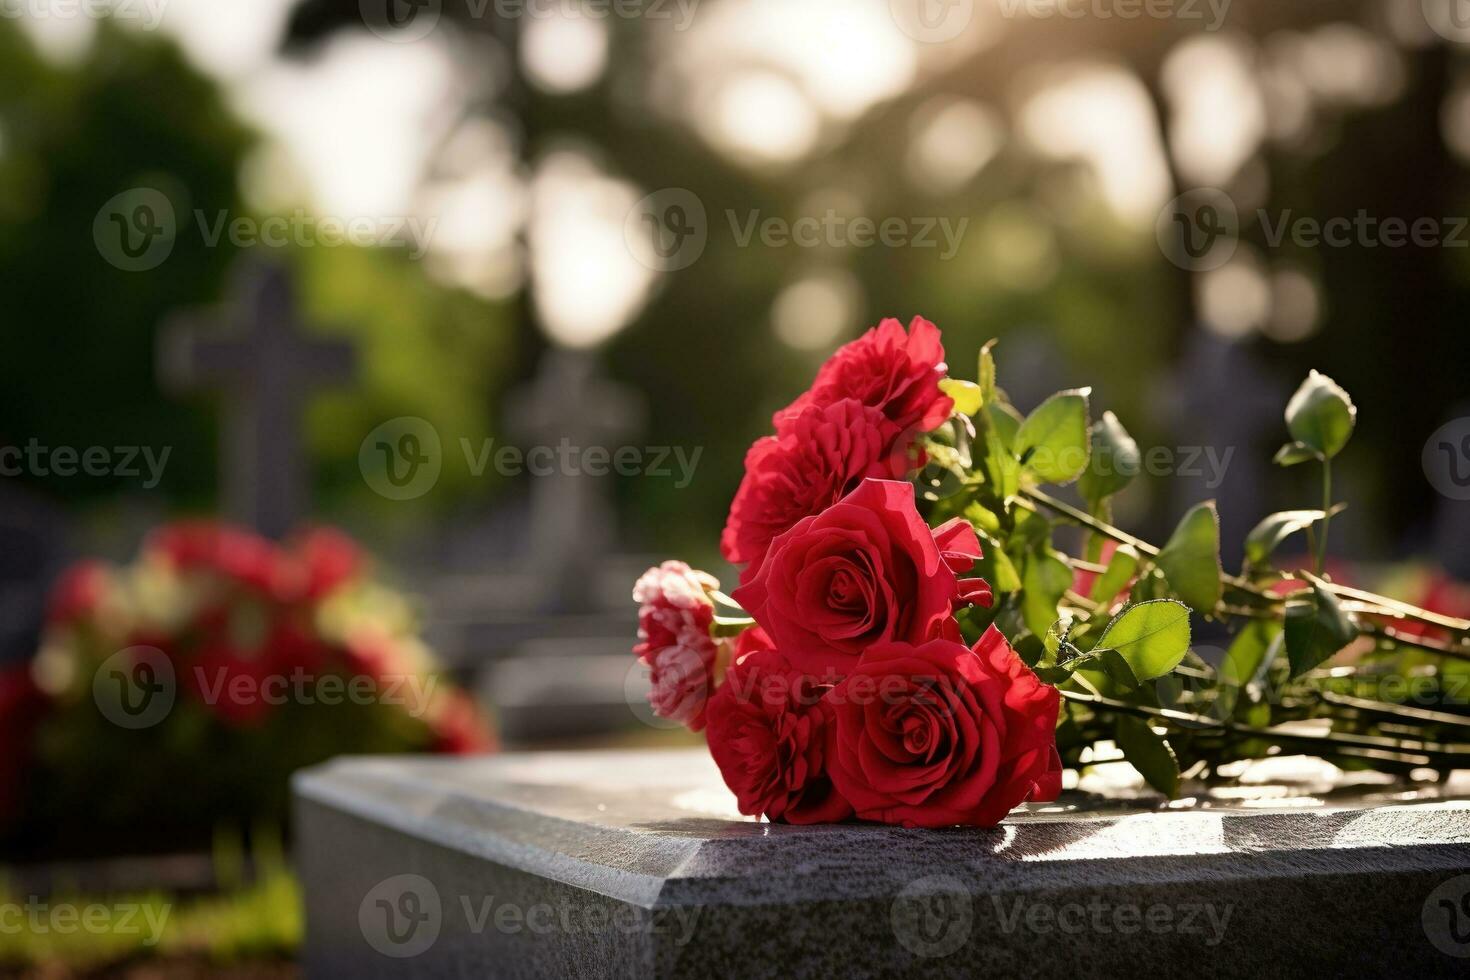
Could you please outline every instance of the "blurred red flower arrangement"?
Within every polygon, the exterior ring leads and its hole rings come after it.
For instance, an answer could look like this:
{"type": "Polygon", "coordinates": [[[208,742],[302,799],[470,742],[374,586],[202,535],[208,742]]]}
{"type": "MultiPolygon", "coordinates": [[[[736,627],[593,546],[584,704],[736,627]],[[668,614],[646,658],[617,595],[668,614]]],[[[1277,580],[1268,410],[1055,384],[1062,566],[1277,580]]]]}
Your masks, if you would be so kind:
{"type": "Polygon", "coordinates": [[[135,561],[123,568],[87,560],[67,570],[53,588],[40,652],[31,663],[0,675],[0,738],[7,747],[0,765],[0,825],[52,842],[119,833],[139,837],[138,848],[166,847],[209,832],[221,822],[283,821],[291,771],[340,754],[416,751],[466,753],[492,750],[496,742],[472,699],[441,674],[419,636],[409,599],[376,581],[368,558],[348,536],[331,529],[315,529],[281,545],[236,527],[204,520],[163,526],[148,537],[135,561]]]}

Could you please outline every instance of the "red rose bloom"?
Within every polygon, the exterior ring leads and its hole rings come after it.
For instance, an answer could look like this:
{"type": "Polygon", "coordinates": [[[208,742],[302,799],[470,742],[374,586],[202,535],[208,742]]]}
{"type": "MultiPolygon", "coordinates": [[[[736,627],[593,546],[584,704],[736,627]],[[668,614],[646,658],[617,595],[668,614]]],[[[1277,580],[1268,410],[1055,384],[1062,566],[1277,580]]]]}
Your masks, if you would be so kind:
{"type": "Polygon", "coordinates": [[[736,494],[721,541],[722,555],[733,564],[760,560],[772,539],[805,517],[817,514],[847,494],[865,477],[903,477],[904,460],[890,461],[889,446],[900,430],[880,411],[849,397],[828,405],[808,405],[780,435],[757,440],[745,458],[745,475],[736,494]]]}
{"type": "Polygon", "coordinates": [[[836,792],[826,770],[832,751],[832,711],[814,680],[794,670],[775,650],[758,650],[742,657],[731,669],[707,708],[709,750],[743,813],[795,824],[834,822],[852,815],[852,807],[836,792]]]}
{"type": "Polygon", "coordinates": [[[936,635],[958,603],[989,600],[981,580],[958,580],[956,570],[965,570],[981,552],[973,530],[964,521],[952,522],[933,532],[916,511],[913,487],[908,483],[868,479],[847,496],[817,516],[805,518],[773,541],[763,560],[754,565],[734,597],[768,633],[775,645],[796,669],[834,681],[847,675],[870,644],[891,641],[922,642],[936,635]]]}
{"type": "Polygon", "coordinates": [[[830,768],[833,782],[861,818],[912,826],[995,825],[1022,801],[1052,801],[1060,789],[1060,761],[1054,745],[1060,695],[1035,677],[992,625],[972,650],[944,638],[922,644],[884,643],[869,648],[851,676],[827,695],[835,708],[837,749],[830,768]]]}
{"type": "Polygon", "coordinates": [[[848,397],[881,411],[899,431],[913,429],[921,433],[933,430],[949,418],[954,402],[938,388],[947,371],[940,332],[934,324],[916,315],[907,333],[897,319],[887,318],[859,338],[843,346],[822,366],[810,390],[772,418],[778,432],[787,429],[807,406],[828,406],[848,397]]]}
{"type": "Polygon", "coordinates": [[[309,600],[320,600],[361,573],[365,564],[362,552],[352,539],[340,531],[330,528],[316,528],[303,535],[296,544],[295,553],[301,568],[303,591],[309,600]]]}
{"type": "Polygon", "coordinates": [[[458,689],[440,692],[436,697],[431,712],[431,751],[436,753],[460,755],[494,752],[497,747],[495,738],[473,698],[458,689]]]}
{"type": "Polygon", "coordinates": [[[110,585],[110,571],[104,562],[93,560],[86,560],[77,563],[65,570],[53,587],[48,602],[46,618],[48,626],[64,626],[76,624],[93,616],[101,605],[110,585]]]}
{"type": "Polygon", "coordinates": [[[647,571],[634,586],[633,599],[640,603],[638,644],[633,650],[650,668],[652,688],[648,697],[656,715],[679,722],[696,731],[703,729],[705,705],[715,686],[718,648],[711,634],[715,608],[707,592],[719,589],[717,580],[678,561],[668,561],[647,571]]]}
{"type": "Polygon", "coordinates": [[[181,571],[204,570],[218,574],[264,594],[275,596],[289,583],[281,550],[273,542],[244,529],[209,521],[186,521],[167,526],[150,535],[145,547],[147,551],[160,555],[181,571]]]}

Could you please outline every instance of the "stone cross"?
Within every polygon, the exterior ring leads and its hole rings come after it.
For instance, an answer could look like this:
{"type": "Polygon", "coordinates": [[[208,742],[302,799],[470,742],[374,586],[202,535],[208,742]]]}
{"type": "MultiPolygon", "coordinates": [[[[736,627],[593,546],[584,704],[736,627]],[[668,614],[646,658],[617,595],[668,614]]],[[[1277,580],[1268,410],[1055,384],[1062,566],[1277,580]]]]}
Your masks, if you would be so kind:
{"type": "Polygon", "coordinates": [[[608,496],[609,476],[585,472],[585,449],[598,445],[612,453],[641,426],[644,406],[637,393],[602,377],[595,352],[552,348],[543,358],[533,381],[509,394],[505,411],[528,455],[538,445],[555,456],[550,472],[532,473],[528,561],[531,572],[546,581],[553,606],[578,606],[580,595],[585,599],[587,569],[612,547],[616,517],[608,496]]]}
{"type": "Polygon", "coordinates": [[[314,386],[349,381],[356,359],[350,342],[310,339],[302,333],[296,316],[294,290],[287,270],[278,264],[250,262],[237,267],[231,302],[222,316],[187,314],[167,324],[160,338],[158,365],[160,380],[179,391],[223,390],[226,402],[223,415],[221,493],[226,514],[268,536],[281,537],[308,513],[310,491],[308,465],[302,445],[300,415],[314,386]]]}

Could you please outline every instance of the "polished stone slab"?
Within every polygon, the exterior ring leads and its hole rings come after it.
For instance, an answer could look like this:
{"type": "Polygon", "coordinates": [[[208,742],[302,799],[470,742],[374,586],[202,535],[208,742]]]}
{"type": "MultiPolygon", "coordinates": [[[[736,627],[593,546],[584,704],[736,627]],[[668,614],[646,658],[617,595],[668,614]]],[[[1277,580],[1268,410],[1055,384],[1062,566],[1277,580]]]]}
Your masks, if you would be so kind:
{"type": "Polygon", "coordinates": [[[1168,804],[1100,775],[1054,804],[1017,811],[1000,828],[928,831],[855,824],[798,828],[741,818],[706,753],[695,751],[512,754],[473,760],[368,758],[339,760],[297,775],[297,852],[307,899],[306,966],[314,977],[753,976],[1045,975],[1102,976],[1154,973],[1234,977],[1311,970],[1313,974],[1465,976],[1470,956],[1470,780],[1414,792],[1370,774],[1349,777],[1278,759],[1246,775],[1256,783],[1168,804]]]}

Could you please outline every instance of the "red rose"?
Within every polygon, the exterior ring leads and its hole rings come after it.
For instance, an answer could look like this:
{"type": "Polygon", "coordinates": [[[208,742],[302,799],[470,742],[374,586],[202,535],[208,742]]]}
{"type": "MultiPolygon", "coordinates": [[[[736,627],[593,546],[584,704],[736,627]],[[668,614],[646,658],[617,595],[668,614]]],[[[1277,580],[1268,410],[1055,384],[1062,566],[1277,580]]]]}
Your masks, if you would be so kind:
{"type": "Polygon", "coordinates": [[[847,496],[817,516],[805,518],[773,541],[763,560],[751,566],[745,582],[733,596],[769,634],[775,645],[797,669],[835,681],[848,674],[869,644],[891,641],[923,642],[937,634],[957,603],[988,600],[988,591],[980,580],[958,580],[956,570],[965,570],[981,552],[973,530],[963,521],[951,522],[933,532],[916,511],[913,487],[908,483],[868,479],[847,496]]]}
{"type": "Polygon", "coordinates": [[[77,563],[65,570],[52,588],[47,607],[47,624],[54,626],[64,626],[76,624],[94,615],[103,602],[111,582],[111,574],[106,563],[94,560],[86,560],[77,563]]]}
{"type": "Polygon", "coordinates": [[[288,583],[284,559],[279,547],[269,540],[244,529],[210,521],[186,521],[167,526],[149,536],[144,550],[161,556],[181,571],[204,570],[224,576],[259,592],[273,596],[278,595],[288,583]]]}
{"type": "Polygon", "coordinates": [[[823,691],[813,679],[795,671],[775,650],[757,650],[744,656],[728,671],[725,681],[708,704],[708,740],[710,751],[727,785],[736,795],[740,812],[795,824],[834,822],[850,816],[853,808],[835,791],[826,769],[833,750],[832,708],[822,698],[823,691]]]}
{"type": "Polygon", "coordinates": [[[837,750],[831,766],[832,780],[862,818],[910,826],[995,825],[1020,802],[1053,800],[1060,788],[1060,763],[1054,743],[1060,698],[1055,689],[1039,682],[993,625],[971,650],[951,640],[939,639],[922,644],[884,643],[869,648],[851,676],[827,695],[835,709],[837,750]]]}
{"type": "Polygon", "coordinates": [[[474,699],[462,691],[451,689],[439,693],[434,699],[431,711],[432,752],[459,755],[494,752],[497,747],[496,738],[474,699]]]}
{"type": "Polygon", "coordinates": [[[303,592],[308,600],[319,600],[361,573],[365,564],[362,552],[351,538],[342,532],[331,528],[316,528],[303,535],[296,544],[295,552],[301,567],[303,592]]]}
{"type": "Polygon", "coordinates": [[[954,402],[938,388],[947,371],[940,332],[934,324],[916,315],[907,334],[897,319],[886,318],[876,327],[836,351],[820,369],[810,390],[772,418],[778,432],[788,428],[807,406],[827,406],[849,397],[880,411],[900,430],[930,431],[943,423],[950,415],[954,402]]]}
{"type": "Polygon", "coordinates": [[[756,562],[763,556],[772,539],[805,517],[819,513],[855,488],[864,477],[903,477],[904,460],[889,460],[890,444],[900,431],[879,409],[866,406],[850,397],[825,406],[808,405],[780,435],[757,440],[746,456],[744,477],[735,496],[721,541],[722,554],[732,563],[756,562]]]}
{"type": "Polygon", "coordinates": [[[638,644],[633,651],[650,667],[652,688],[648,697],[656,715],[684,724],[696,731],[703,729],[705,705],[715,685],[718,649],[711,633],[715,609],[708,593],[719,588],[716,579],[679,561],[668,561],[647,571],[634,586],[633,599],[640,603],[638,644]]]}

